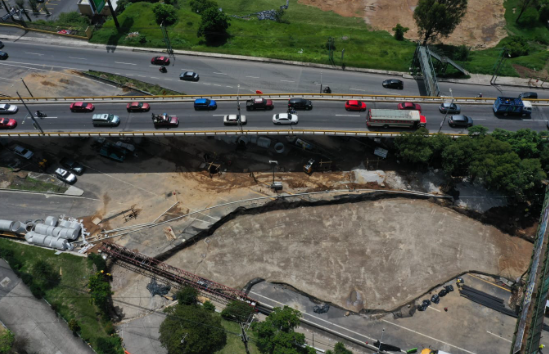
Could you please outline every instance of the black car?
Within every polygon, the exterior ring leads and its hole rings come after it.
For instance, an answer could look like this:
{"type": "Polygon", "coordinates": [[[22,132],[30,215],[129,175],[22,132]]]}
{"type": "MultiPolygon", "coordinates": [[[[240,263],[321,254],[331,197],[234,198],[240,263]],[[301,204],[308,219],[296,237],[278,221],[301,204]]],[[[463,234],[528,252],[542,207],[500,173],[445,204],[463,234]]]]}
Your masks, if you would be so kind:
{"type": "Polygon", "coordinates": [[[524,92],[519,95],[519,98],[524,99],[538,99],[538,94],[535,92],[524,92]]]}
{"type": "Polygon", "coordinates": [[[438,304],[440,302],[440,298],[439,295],[435,294],[433,296],[432,294],[431,301],[432,302],[435,304],[438,304]]]}
{"type": "Polygon", "coordinates": [[[0,49],[4,47],[4,45],[0,40],[0,49]]]}
{"type": "Polygon", "coordinates": [[[417,310],[420,311],[425,311],[427,308],[427,306],[426,306],[422,304],[422,305],[417,306],[417,310]]]}
{"type": "Polygon", "coordinates": [[[454,103],[447,102],[443,102],[439,107],[439,111],[442,113],[453,113],[458,114],[462,111],[461,110],[460,106],[454,103]]]}
{"type": "Polygon", "coordinates": [[[309,110],[313,108],[312,101],[301,98],[290,98],[288,102],[288,107],[291,108],[298,109],[302,109],[309,110]]]}
{"type": "Polygon", "coordinates": [[[443,297],[447,295],[448,294],[448,290],[444,289],[441,289],[438,294],[439,297],[443,297]]]}
{"type": "Polygon", "coordinates": [[[61,165],[66,168],[70,170],[77,175],[82,175],[85,169],[84,167],[77,162],[69,158],[63,158],[60,162],[61,165]]]}
{"type": "Polygon", "coordinates": [[[471,117],[463,115],[454,115],[450,117],[449,122],[450,127],[469,127],[473,126],[473,120],[471,117]]]}
{"type": "Polygon", "coordinates": [[[5,52],[0,51],[0,59],[2,60],[6,60],[8,58],[8,54],[5,52]]]}
{"type": "Polygon", "coordinates": [[[430,300],[426,299],[424,301],[423,299],[422,305],[426,306],[427,307],[431,304],[430,300]]]}
{"type": "Polygon", "coordinates": [[[389,79],[382,82],[383,87],[388,88],[403,89],[403,83],[401,80],[395,79],[389,79]]]}
{"type": "Polygon", "coordinates": [[[199,81],[199,76],[197,73],[190,71],[186,71],[188,72],[181,73],[180,76],[180,80],[191,81],[195,81],[195,82],[199,81]]]}

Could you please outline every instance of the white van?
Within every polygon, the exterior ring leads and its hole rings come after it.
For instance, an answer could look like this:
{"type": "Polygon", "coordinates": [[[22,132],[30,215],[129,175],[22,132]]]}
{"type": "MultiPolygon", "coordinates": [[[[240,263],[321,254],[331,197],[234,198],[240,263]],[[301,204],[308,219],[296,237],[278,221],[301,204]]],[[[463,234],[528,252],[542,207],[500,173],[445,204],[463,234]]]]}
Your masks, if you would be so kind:
{"type": "Polygon", "coordinates": [[[92,118],[93,124],[95,126],[118,126],[120,123],[120,119],[117,115],[107,114],[94,114],[92,118]]]}

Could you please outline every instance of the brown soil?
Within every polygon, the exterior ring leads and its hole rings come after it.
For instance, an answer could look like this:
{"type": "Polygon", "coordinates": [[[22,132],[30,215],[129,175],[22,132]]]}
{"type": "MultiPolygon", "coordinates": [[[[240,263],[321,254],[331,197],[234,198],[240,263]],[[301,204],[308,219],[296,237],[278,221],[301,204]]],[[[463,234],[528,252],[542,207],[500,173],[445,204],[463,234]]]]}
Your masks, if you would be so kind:
{"type": "MultiPolygon", "coordinates": [[[[407,39],[418,40],[418,33],[413,16],[413,12],[419,0],[298,0],[298,3],[317,7],[325,11],[332,11],[346,17],[363,17],[365,22],[371,25],[374,29],[385,30],[392,33],[392,29],[398,23],[410,29],[406,34],[407,39]]],[[[485,48],[494,47],[500,40],[506,36],[503,0],[480,0],[468,2],[468,10],[461,23],[456,29],[443,43],[458,45],[464,44],[476,48],[485,48]]]]}

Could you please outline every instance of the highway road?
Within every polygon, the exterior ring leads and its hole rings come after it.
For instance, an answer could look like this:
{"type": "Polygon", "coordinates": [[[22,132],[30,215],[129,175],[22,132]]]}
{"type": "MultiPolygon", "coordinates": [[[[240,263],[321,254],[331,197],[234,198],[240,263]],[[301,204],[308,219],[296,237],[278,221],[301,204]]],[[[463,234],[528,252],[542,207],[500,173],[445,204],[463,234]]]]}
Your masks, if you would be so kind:
{"type": "MultiPolygon", "coordinates": [[[[240,126],[223,126],[223,115],[237,113],[237,105],[235,101],[218,101],[218,110],[206,111],[195,111],[192,102],[169,103],[157,102],[150,103],[151,112],[131,113],[126,112],[126,103],[97,103],[93,113],[72,113],[69,109],[70,103],[48,104],[28,104],[33,113],[37,109],[46,113],[48,117],[38,120],[43,130],[47,132],[95,131],[118,132],[155,131],[150,113],[175,115],[180,119],[179,127],[168,129],[164,127],[157,129],[175,131],[231,130],[238,131],[240,126]],[[116,114],[122,119],[119,127],[93,127],[92,115],[101,113],[116,114]]],[[[366,112],[345,111],[344,101],[313,101],[313,109],[309,111],[298,110],[299,123],[291,127],[296,130],[305,129],[352,131],[368,131],[366,124],[366,112]]],[[[473,117],[475,125],[483,125],[491,130],[499,127],[511,130],[526,128],[539,131],[547,129],[547,120],[549,116],[549,108],[537,106],[531,118],[498,118],[493,114],[491,105],[462,105],[462,113],[473,117]]],[[[247,116],[248,124],[243,126],[243,130],[289,130],[288,126],[273,125],[272,120],[273,114],[286,112],[287,100],[275,100],[273,111],[245,111],[245,102],[241,102],[242,114],[247,116]]],[[[427,128],[432,132],[437,131],[445,116],[438,111],[438,104],[426,104],[422,103],[422,113],[427,117],[427,128]]],[[[19,112],[8,117],[16,118],[18,125],[14,132],[35,132],[30,119],[24,119],[29,113],[19,104],[19,112]]],[[[368,108],[396,109],[396,103],[376,102],[368,103],[368,108]]],[[[465,133],[466,129],[449,127],[446,121],[442,131],[448,133],[465,133]]],[[[394,129],[372,128],[373,131],[398,131],[394,129]]]]}

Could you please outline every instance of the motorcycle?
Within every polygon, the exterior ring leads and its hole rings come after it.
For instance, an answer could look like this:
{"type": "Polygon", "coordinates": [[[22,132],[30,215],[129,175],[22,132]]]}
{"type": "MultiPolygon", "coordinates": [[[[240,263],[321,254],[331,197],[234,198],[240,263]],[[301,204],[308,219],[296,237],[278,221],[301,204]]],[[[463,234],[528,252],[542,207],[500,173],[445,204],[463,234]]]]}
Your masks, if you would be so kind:
{"type": "Polygon", "coordinates": [[[36,116],[42,118],[47,116],[46,114],[40,111],[36,111],[35,114],[36,116]]]}
{"type": "Polygon", "coordinates": [[[288,110],[288,114],[295,114],[297,113],[295,109],[293,108],[289,108],[288,110]]]}
{"type": "Polygon", "coordinates": [[[162,66],[159,68],[159,71],[162,73],[167,73],[167,71],[166,67],[162,66]]]}
{"type": "Polygon", "coordinates": [[[325,93],[332,93],[332,92],[329,86],[326,86],[323,91],[325,93]]]}

